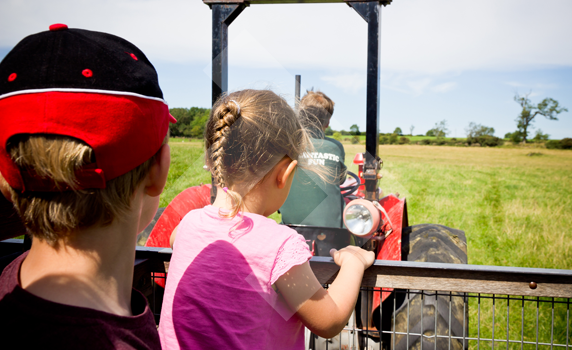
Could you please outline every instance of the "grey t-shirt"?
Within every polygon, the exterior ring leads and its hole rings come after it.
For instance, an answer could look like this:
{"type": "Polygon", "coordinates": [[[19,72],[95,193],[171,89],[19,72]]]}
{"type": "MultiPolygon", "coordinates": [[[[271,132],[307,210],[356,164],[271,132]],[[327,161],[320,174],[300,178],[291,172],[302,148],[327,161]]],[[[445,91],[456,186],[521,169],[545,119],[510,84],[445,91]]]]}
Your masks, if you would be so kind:
{"type": "Polygon", "coordinates": [[[288,198],[280,209],[283,224],[293,224],[342,228],[343,224],[342,214],[345,204],[340,192],[340,184],[344,182],[346,177],[345,152],[342,144],[336,140],[327,137],[311,139],[315,150],[302,156],[300,161],[307,161],[310,167],[325,166],[329,171],[329,181],[325,181],[312,172],[299,168],[296,171],[288,198]]]}

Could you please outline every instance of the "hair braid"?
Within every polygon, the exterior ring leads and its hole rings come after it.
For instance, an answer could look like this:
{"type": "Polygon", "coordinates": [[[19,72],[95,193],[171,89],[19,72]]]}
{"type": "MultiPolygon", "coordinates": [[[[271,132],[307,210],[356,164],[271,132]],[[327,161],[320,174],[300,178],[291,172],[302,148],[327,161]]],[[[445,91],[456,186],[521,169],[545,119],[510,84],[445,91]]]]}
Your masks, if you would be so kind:
{"type": "MultiPolygon", "coordinates": [[[[223,217],[232,218],[245,208],[244,200],[250,192],[272,169],[284,156],[297,161],[303,153],[310,152],[314,148],[308,132],[294,111],[283,98],[269,90],[242,90],[220,97],[211,110],[205,130],[205,157],[213,178],[213,184],[225,190],[226,195],[232,202],[230,212],[218,212],[223,217]]],[[[300,159],[298,166],[314,173],[326,180],[326,171],[321,168],[311,167],[300,159]]]]}
{"type": "Polygon", "coordinates": [[[220,187],[225,187],[225,183],[223,171],[223,158],[225,153],[224,151],[225,147],[228,142],[228,137],[231,130],[231,126],[235,123],[239,116],[238,111],[238,107],[234,102],[226,101],[221,106],[215,118],[218,117],[214,126],[215,128],[214,141],[211,147],[214,151],[211,153],[212,165],[212,170],[217,182],[220,187]]]}

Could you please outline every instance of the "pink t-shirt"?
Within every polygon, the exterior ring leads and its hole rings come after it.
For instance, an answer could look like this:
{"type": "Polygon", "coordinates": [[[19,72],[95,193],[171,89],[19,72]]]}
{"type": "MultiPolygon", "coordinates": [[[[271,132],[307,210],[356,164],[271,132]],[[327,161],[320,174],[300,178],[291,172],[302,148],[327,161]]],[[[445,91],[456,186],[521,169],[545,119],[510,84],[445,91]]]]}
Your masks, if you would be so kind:
{"type": "Polygon", "coordinates": [[[159,331],[162,347],[168,349],[304,349],[304,327],[295,313],[290,310],[280,295],[275,292],[272,286],[277,279],[293,267],[304,263],[312,257],[303,237],[291,229],[261,215],[246,213],[242,219],[238,216],[231,220],[219,216],[219,207],[208,206],[202,209],[192,211],[185,216],[179,226],[169,269],[162,309],[159,331]]]}

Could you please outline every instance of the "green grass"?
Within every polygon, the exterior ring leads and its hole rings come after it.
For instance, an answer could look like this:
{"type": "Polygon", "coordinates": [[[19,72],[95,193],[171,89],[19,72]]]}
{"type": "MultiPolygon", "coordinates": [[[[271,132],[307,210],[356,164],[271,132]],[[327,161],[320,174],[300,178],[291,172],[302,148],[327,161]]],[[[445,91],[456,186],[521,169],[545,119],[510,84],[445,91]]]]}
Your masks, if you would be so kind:
{"type": "Polygon", "coordinates": [[[195,140],[170,138],[171,158],[171,164],[165,189],[160,198],[160,207],[166,207],[174,197],[185,189],[189,187],[211,182],[210,173],[203,169],[204,161],[203,142],[200,140],[195,140]]]}
{"type": "MultiPolygon", "coordinates": [[[[572,218],[572,152],[559,150],[540,150],[541,155],[529,156],[530,150],[517,148],[464,148],[441,146],[420,146],[382,145],[379,153],[384,162],[382,173],[384,177],[379,183],[385,194],[397,192],[407,198],[410,224],[436,223],[461,229],[466,232],[469,250],[469,263],[475,264],[570,269],[572,265],[572,233],[569,229],[572,218]]],[[[179,193],[188,187],[210,182],[210,173],[204,170],[202,143],[198,141],[179,142],[171,140],[171,167],[165,191],[161,196],[161,206],[165,206],[179,193]]],[[[351,163],[355,154],[364,150],[364,145],[345,144],[346,162],[350,170],[357,172],[357,167],[351,163]]]]}
{"type": "MultiPolygon", "coordinates": [[[[570,229],[572,221],[572,151],[535,149],[536,156],[526,156],[532,151],[528,148],[488,148],[400,145],[381,145],[379,153],[384,162],[383,177],[379,184],[385,194],[398,192],[407,202],[410,224],[435,223],[464,230],[467,238],[469,264],[572,269],[572,233],[570,229]]],[[[187,187],[210,182],[210,174],[203,169],[202,148],[201,141],[171,142],[172,163],[166,190],[160,199],[164,207],[174,196],[187,187]]],[[[507,300],[495,300],[494,338],[506,337],[507,300]]],[[[482,299],[480,312],[481,336],[490,338],[493,330],[492,299],[482,299]]],[[[521,301],[510,301],[509,331],[511,339],[520,339],[521,325],[521,301]]],[[[566,305],[555,304],[555,320],[554,339],[561,343],[566,343],[566,305]]],[[[549,303],[540,306],[539,341],[550,340],[552,309],[549,303]]],[[[535,341],[536,301],[525,303],[525,341],[535,341]]],[[[471,299],[469,303],[470,335],[476,337],[479,317],[477,300],[471,299]]],[[[357,167],[351,163],[355,154],[364,151],[364,145],[345,144],[346,162],[350,170],[357,172],[357,167]]],[[[477,348],[476,342],[471,341],[470,348],[477,348]]],[[[506,348],[506,342],[496,345],[506,348]]],[[[279,214],[272,217],[279,222],[279,214]]],[[[490,346],[490,342],[484,342],[482,346],[490,346]]]]}
{"type": "MultiPolygon", "coordinates": [[[[408,134],[404,134],[403,136],[408,138],[412,142],[416,142],[424,139],[435,140],[437,139],[437,137],[431,136],[409,136],[408,134]]],[[[342,140],[348,139],[349,141],[354,136],[352,135],[342,135],[342,140]]],[[[365,133],[363,133],[359,136],[360,140],[360,141],[364,142],[366,138],[366,137],[365,133]]],[[[445,137],[441,139],[449,140],[452,138],[450,137],[445,137]]],[[[465,139],[465,138],[457,138],[457,140],[462,141],[466,140],[465,139]]],[[[327,137],[332,137],[331,135],[327,137]]],[[[402,136],[398,136],[398,138],[400,137],[402,136]]],[[[389,136],[389,134],[386,135],[389,136]]]]}

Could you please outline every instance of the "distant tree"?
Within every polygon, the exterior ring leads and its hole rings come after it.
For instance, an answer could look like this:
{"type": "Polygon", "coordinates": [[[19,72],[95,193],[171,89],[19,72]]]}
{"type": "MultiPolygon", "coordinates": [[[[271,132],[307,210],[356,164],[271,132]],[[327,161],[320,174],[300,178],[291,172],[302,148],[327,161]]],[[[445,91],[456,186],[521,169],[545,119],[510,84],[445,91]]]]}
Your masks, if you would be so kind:
{"type": "Polygon", "coordinates": [[[549,139],[549,135],[547,134],[543,134],[542,130],[540,129],[539,128],[536,132],[534,137],[533,140],[537,142],[540,141],[545,141],[549,139]]]}
{"type": "Polygon", "coordinates": [[[495,132],[494,128],[471,122],[467,128],[465,129],[467,137],[468,138],[476,138],[482,136],[488,135],[489,136],[494,136],[494,132],[495,132]]]}
{"type": "Polygon", "coordinates": [[[427,130],[426,136],[434,136],[438,138],[442,138],[446,136],[449,132],[448,128],[447,127],[447,120],[443,120],[438,123],[436,123],[434,127],[428,131],[427,130]]]}
{"type": "Polygon", "coordinates": [[[535,106],[531,102],[529,97],[530,93],[521,96],[517,94],[514,96],[514,100],[523,108],[520,114],[516,119],[518,130],[522,135],[522,142],[526,143],[531,125],[534,119],[537,115],[541,115],[550,120],[558,120],[556,116],[561,113],[569,110],[564,107],[560,107],[558,101],[551,98],[546,98],[535,106]]]}
{"type": "Polygon", "coordinates": [[[510,140],[513,144],[516,144],[522,142],[523,136],[521,132],[522,131],[517,130],[517,131],[510,133],[505,134],[505,138],[510,140]]]}
{"type": "Polygon", "coordinates": [[[335,131],[329,126],[328,126],[325,131],[325,133],[324,131],[325,135],[329,136],[333,135],[335,131]]]}
{"type": "Polygon", "coordinates": [[[342,134],[339,132],[335,132],[332,136],[333,139],[340,141],[342,140],[342,134]]]}
{"type": "Polygon", "coordinates": [[[402,135],[403,133],[402,134],[402,129],[400,127],[396,127],[393,133],[398,135],[402,135]]]}
{"type": "Polygon", "coordinates": [[[173,108],[168,111],[177,119],[177,123],[173,124],[170,124],[170,132],[171,136],[184,136],[198,138],[203,138],[204,129],[211,109],[195,107],[190,108],[173,108]]]}
{"type": "Polygon", "coordinates": [[[350,128],[351,133],[355,136],[359,136],[361,134],[359,128],[360,127],[356,124],[353,124],[350,128]]]}
{"type": "Polygon", "coordinates": [[[392,144],[396,144],[398,141],[398,135],[395,133],[394,133],[389,136],[389,143],[392,144]]]}
{"type": "Polygon", "coordinates": [[[413,131],[415,127],[412,125],[410,127],[410,136],[413,136],[413,131]]]}

